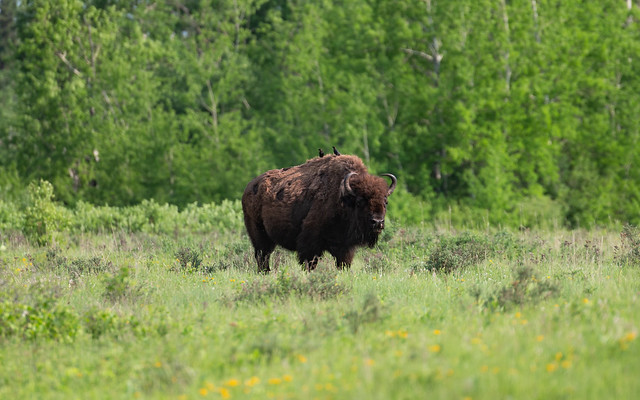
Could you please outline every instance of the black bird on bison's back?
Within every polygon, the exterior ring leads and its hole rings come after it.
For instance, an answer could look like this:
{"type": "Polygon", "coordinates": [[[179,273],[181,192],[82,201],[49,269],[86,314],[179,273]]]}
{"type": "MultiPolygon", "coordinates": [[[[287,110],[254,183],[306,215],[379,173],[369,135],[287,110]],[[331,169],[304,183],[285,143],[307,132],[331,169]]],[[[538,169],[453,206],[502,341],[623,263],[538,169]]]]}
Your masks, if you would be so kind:
{"type": "Polygon", "coordinates": [[[341,153],[337,150],[335,146],[332,146],[333,150],[333,153],[336,155],[341,155],[341,153]]]}
{"type": "Polygon", "coordinates": [[[318,149],[319,155],[320,158],[324,157],[325,153],[324,152],[321,148],[318,149]]]}
{"type": "Polygon", "coordinates": [[[384,178],[369,174],[362,160],[355,156],[346,155],[339,157],[317,157],[297,166],[267,171],[249,182],[242,196],[242,203],[245,225],[252,244],[259,271],[266,272],[270,271],[269,258],[276,245],[297,252],[298,260],[310,270],[315,268],[319,258],[326,250],[334,257],[338,268],[350,267],[357,247],[375,245],[385,225],[387,199],[393,192],[397,184],[397,178],[391,174],[381,174],[390,179],[390,185],[384,178]]]}

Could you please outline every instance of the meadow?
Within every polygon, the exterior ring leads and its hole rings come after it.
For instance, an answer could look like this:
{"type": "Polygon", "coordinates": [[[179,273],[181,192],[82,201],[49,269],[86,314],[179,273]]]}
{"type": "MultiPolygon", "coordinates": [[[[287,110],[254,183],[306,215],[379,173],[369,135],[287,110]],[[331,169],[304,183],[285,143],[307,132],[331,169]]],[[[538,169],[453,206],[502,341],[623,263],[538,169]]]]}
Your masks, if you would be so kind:
{"type": "Polygon", "coordinates": [[[616,231],[509,231],[493,229],[460,232],[450,228],[404,228],[391,225],[375,249],[360,249],[351,270],[337,271],[331,258],[325,256],[314,273],[304,272],[289,252],[277,251],[271,259],[277,267],[268,275],[257,274],[249,243],[243,231],[161,234],[139,232],[67,233],[52,244],[35,247],[18,232],[4,232],[0,240],[0,398],[37,398],[41,399],[98,398],[202,399],[206,398],[355,399],[635,398],[640,392],[639,298],[640,294],[640,233],[632,225],[616,231]]]}

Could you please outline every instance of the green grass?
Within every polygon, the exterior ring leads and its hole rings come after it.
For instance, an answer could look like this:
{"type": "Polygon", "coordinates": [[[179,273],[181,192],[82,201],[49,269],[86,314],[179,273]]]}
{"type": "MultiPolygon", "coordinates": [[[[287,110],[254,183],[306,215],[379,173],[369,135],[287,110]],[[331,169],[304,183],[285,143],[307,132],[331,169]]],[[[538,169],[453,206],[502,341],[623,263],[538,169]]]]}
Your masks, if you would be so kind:
{"type": "Polygon", "coordinates": [[[179,237],[142,234],[74,235],[66,238],[64,248],[30,247],[19,234],[0,235],[0,398],[106,398],[202,399],[206,398],[381,399],[610,398],[635,398],[640,392],[636,371],[640,371],[640,269],[636,244],[615,232],[595,231],[442,233],[424,229],[397,229],[374,248],[359,251],[351,270],[337,272],[328,256],[321,261],[317,271],[305,274],[290,253],[279,251],[272,257],[279,269],[265,277],[256,273],[247,238],[237,234],[188,235],[179,237]]]}

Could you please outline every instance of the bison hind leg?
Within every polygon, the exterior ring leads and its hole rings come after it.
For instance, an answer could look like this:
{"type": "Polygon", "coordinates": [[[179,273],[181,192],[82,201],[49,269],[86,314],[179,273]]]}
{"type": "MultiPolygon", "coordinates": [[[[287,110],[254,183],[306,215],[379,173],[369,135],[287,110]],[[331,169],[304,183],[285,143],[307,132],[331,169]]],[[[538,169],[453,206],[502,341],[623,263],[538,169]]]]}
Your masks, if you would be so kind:
{"type": "Polygon", "coordinates": [[[275,248],[275,244],[263,231],[259,233],[261,234],[250,235],[254,249],[254,253],[258,268],[258,273],[268,273],[270,270],[269,263],[269,259],[271,254],[275,248]]]}
{"type": "Polygon", "coordinates": [[[245,212],[245,225],[254,249],[254,253],[258,268],[258,272],[267,273],[270,271],[269,262],[270,255],[275,248],[276,244],[269,236],[266,231],[262,221],[258,221],[248,216],[245,212]]]}
{"type": "Polygon", "coordinates": [[[306,270],[309,272],[314,270],[317,266],[317,264],[321,255],[321,254],[302,253],[298,252],[298,260],[300,264],[304,265],[306,270]]]}

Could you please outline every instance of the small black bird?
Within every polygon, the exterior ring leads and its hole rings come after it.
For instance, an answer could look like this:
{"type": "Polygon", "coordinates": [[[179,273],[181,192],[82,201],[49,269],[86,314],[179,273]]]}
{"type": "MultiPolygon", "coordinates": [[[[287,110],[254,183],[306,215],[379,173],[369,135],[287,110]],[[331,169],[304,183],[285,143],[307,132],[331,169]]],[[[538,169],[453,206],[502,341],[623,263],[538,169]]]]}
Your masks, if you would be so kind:
{"type": "Polygon", "coordinates": [[[333,150],[333,153],[336,155],[341,155],[341,153],[337,150],[335,146],[332,146],[333,150]]]}
{"type": "Polygon", "coordinates": [[[324,151],[320,148],[318,149],[319,153],[319,157],[321,158],[325,155],[324,151]]]}

